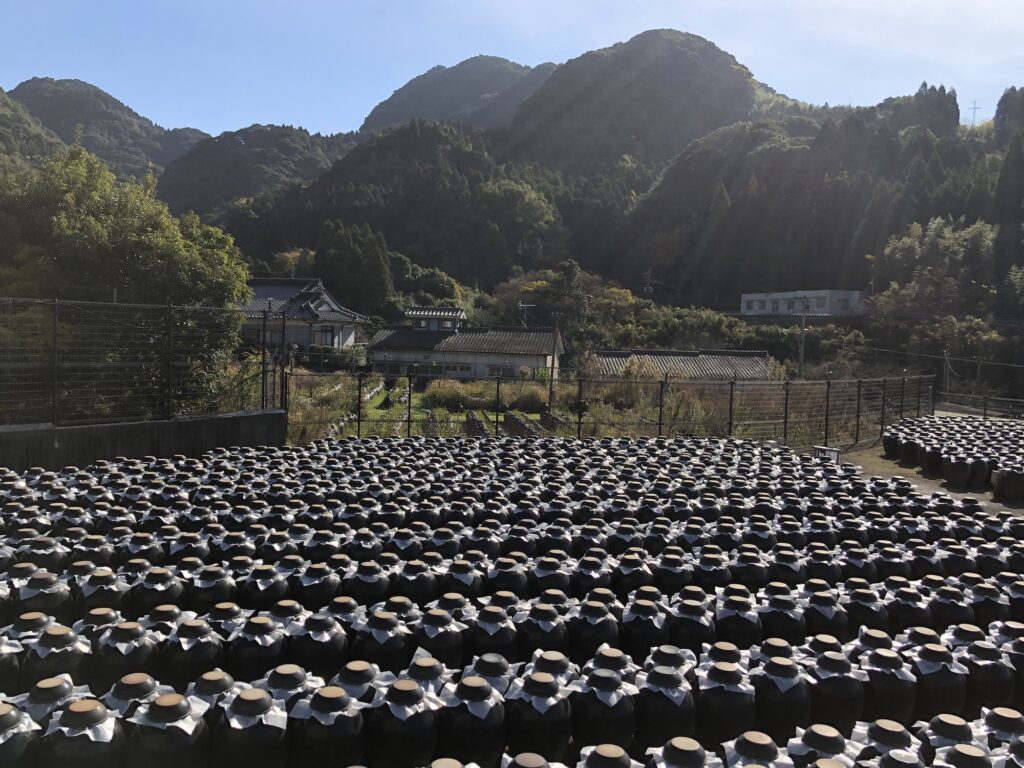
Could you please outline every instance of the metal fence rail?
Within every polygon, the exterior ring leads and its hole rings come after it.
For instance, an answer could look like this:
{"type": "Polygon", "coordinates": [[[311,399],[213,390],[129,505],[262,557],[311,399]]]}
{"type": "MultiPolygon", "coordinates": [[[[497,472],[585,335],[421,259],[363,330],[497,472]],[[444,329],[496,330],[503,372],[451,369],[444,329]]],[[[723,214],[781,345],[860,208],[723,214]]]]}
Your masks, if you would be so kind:
{"type": "MultiPolygon", "coordinates": [[[[556,435],[570,437],[632,437],[688,434],[772,439],[798,448],[821,444],[844,445],[879,437],[885,425],[905,416],[933,412],[934,377],[806,382],[595,378],[564,369],[554,382],[544,368],[513,378],[456,380],[415,372],[401,376],[345,372],[316,373],[317,354],[280,345],[287,319],[271,312],[256,320],[255,348],[238,355],[244,318],[240,310],[11,299],[0,299],[0,424],[39,423],[66,425],[153,419],[239,410],[285,408],[289,414],[289,439],[295,444],[326,436],[556,435]],[[278,345],[270,343],[276,327],[278,345]]],[[[977,404],[982,412],[1021,412],[1019,405],[991,398],[977,404]]]]}
{"type": "Polygon", "coordinates": [[[882,379],[799,382],[588,379],[564,372],[554,385],[542,378],[445,379],[426,375],[385,376],[373,373],[322,373],[294,372],[287,379],[290,442],[300,444],[321,437],[420,436],[551,435],[582,438],[688,435],[733,436],[775,441],[803,449],[817,445],[846,446],[879,438],[886,425],[907,416],[933,412],[934,376],[882,379]]]}

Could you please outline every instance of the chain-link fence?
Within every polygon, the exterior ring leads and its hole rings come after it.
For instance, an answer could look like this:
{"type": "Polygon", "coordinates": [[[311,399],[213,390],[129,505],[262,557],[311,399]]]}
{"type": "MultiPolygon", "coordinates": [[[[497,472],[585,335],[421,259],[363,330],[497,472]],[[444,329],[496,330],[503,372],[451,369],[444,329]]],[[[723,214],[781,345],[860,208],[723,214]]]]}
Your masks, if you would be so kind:
{"type": "Polygon", "coordinates": [[[0,299],[0,424],[52,423],[56,426],[161,419],[179,416],[281,407],[285,393],[282,367],[275,365],[273,350],[263,349],[241,358],[237,355],[244,316],[237,310],[196,307],[159,306],[11,299],[0,299]]]}
{"type": "Polygon", "coordinates": [[[501,435],[587,437],[631,437],[673,435],[733,436],[775,440],[801,449],[819,445],[845,446],[879,438],[885,425],[906,416],[933,413],[934,376],[813,382],[584,379],[564,370],[554,384],[539,370],[521,378],[451,379],[413,374],[392,377],[374,373],[292,373],[288,378],[289,440],[297,445],[322,437],[501,435]]]}

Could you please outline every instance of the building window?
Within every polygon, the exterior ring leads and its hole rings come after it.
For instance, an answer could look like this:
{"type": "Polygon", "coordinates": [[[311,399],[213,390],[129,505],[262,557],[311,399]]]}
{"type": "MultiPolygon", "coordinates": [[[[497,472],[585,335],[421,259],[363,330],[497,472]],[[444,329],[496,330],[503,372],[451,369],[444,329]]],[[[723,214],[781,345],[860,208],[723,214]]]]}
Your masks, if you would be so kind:
{"type": "Polygon", "coordinates": [[[453,321],[449,319],[442,319],[440,322],[441,329],[452,329],[454,326],[453,321]]]}
{"type": "Polygon", "coordinates": [[[766,307],[766,300],[764,299],[760,299],[762,300],[758,300],[758,309],[763,311],[766,307]]]}
{"type": "Polygon", "coordinates": [[[516,368],[509,366],[488,366],[488,377],[515,378],[516,376],[516,368]]]}
{"type": "Polygon", "coordinates": [[[413,322],[413,327],[416,329],[427,329],[427,319],[415,319],[413,322]]]}
{"type": "Polygon", "coordinates": [[[753,301],[748,299],[745,303],[745,307],[747,311],[751,311],[753,308],[753,301]]]}
{"type": "Polygon", "coordinates": [[[778,312],[780,305],[780,300],[774,298],[771,303],[771,308],[773,312],[778,312]]]}
{"type": "Polygon", "coordinates": [[[850,309],[850,300],[845,298],[839,300],[839,309],[845,311],[850,309]]]}
{"type": "Polygon", "coordinates": [[[334,346],[334,329],[330,327],[321,328],[319,332],[320,336],[320,344],[324,346],[334,346]]]}
{"type": "Polygon", "coordinates": [[[825,297],[821,296],[816,298],[816,306],[819,308],[824,308],[826,302],[825,297]]]}
{"type": "Polygon", "coordinates": [[[792,311],[795,309],[795,299],[788,299],[787,302],[787,310],[792,311]]]}

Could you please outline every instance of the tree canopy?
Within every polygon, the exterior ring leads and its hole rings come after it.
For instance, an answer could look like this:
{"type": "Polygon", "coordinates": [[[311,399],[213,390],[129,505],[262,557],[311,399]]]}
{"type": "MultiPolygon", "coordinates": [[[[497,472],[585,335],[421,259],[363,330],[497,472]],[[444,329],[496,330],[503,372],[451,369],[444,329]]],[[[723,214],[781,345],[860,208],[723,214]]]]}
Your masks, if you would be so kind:
{"type": "Polygon", "coordinates": [[[155,183],[151,175],[141,183],[121,182],[101,160],[77,144],[52,156],[40,170],[0,178],[0,282],[9,296],[109,301],[116,295],[119,302],[223,306],[246,299],[248,271],[229,234],[201,223],[194,214],[175,219],[155,194],[155,183]]]}

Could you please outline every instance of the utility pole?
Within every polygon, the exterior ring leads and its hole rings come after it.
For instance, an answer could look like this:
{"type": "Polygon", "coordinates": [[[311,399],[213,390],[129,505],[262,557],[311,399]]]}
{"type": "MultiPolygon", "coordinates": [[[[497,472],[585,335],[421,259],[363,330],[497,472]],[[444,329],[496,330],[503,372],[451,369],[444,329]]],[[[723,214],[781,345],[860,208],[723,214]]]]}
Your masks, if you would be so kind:
{"type": "Polygon", "coordinates": [[[644,280],[644,285],[642,289],[642,293],[643,297],[649,299],[653,297],[652,272],[650,268],[641,274],[644,280]]]}
{"type": "Polygon", "coordinates": [[[801,327],[799,348],[798,369],[798,378],[803,379],[804,358],[805,348],[806,325],[807,305],[807,296],[800,297],[801,307],[801,327]]]}
{"type": "Polygon", "coordinates": [[[979,109],[976,103],[976,101],[972,101],[972,106],[969,108],[972,112],[972,127],[976,126],[975,125],[976,119],[976,114],[979,109]]]}
{"type": "Polygon", "coordinates": [[[555,405],[554,401],[555,387],[555,367],[556,363],[559,334],[559,317],[558,313],[553,313],[554,323],[554,327],[549,375],[549,384],[548,403],[549,411],[553,414],[555,405]]]}

